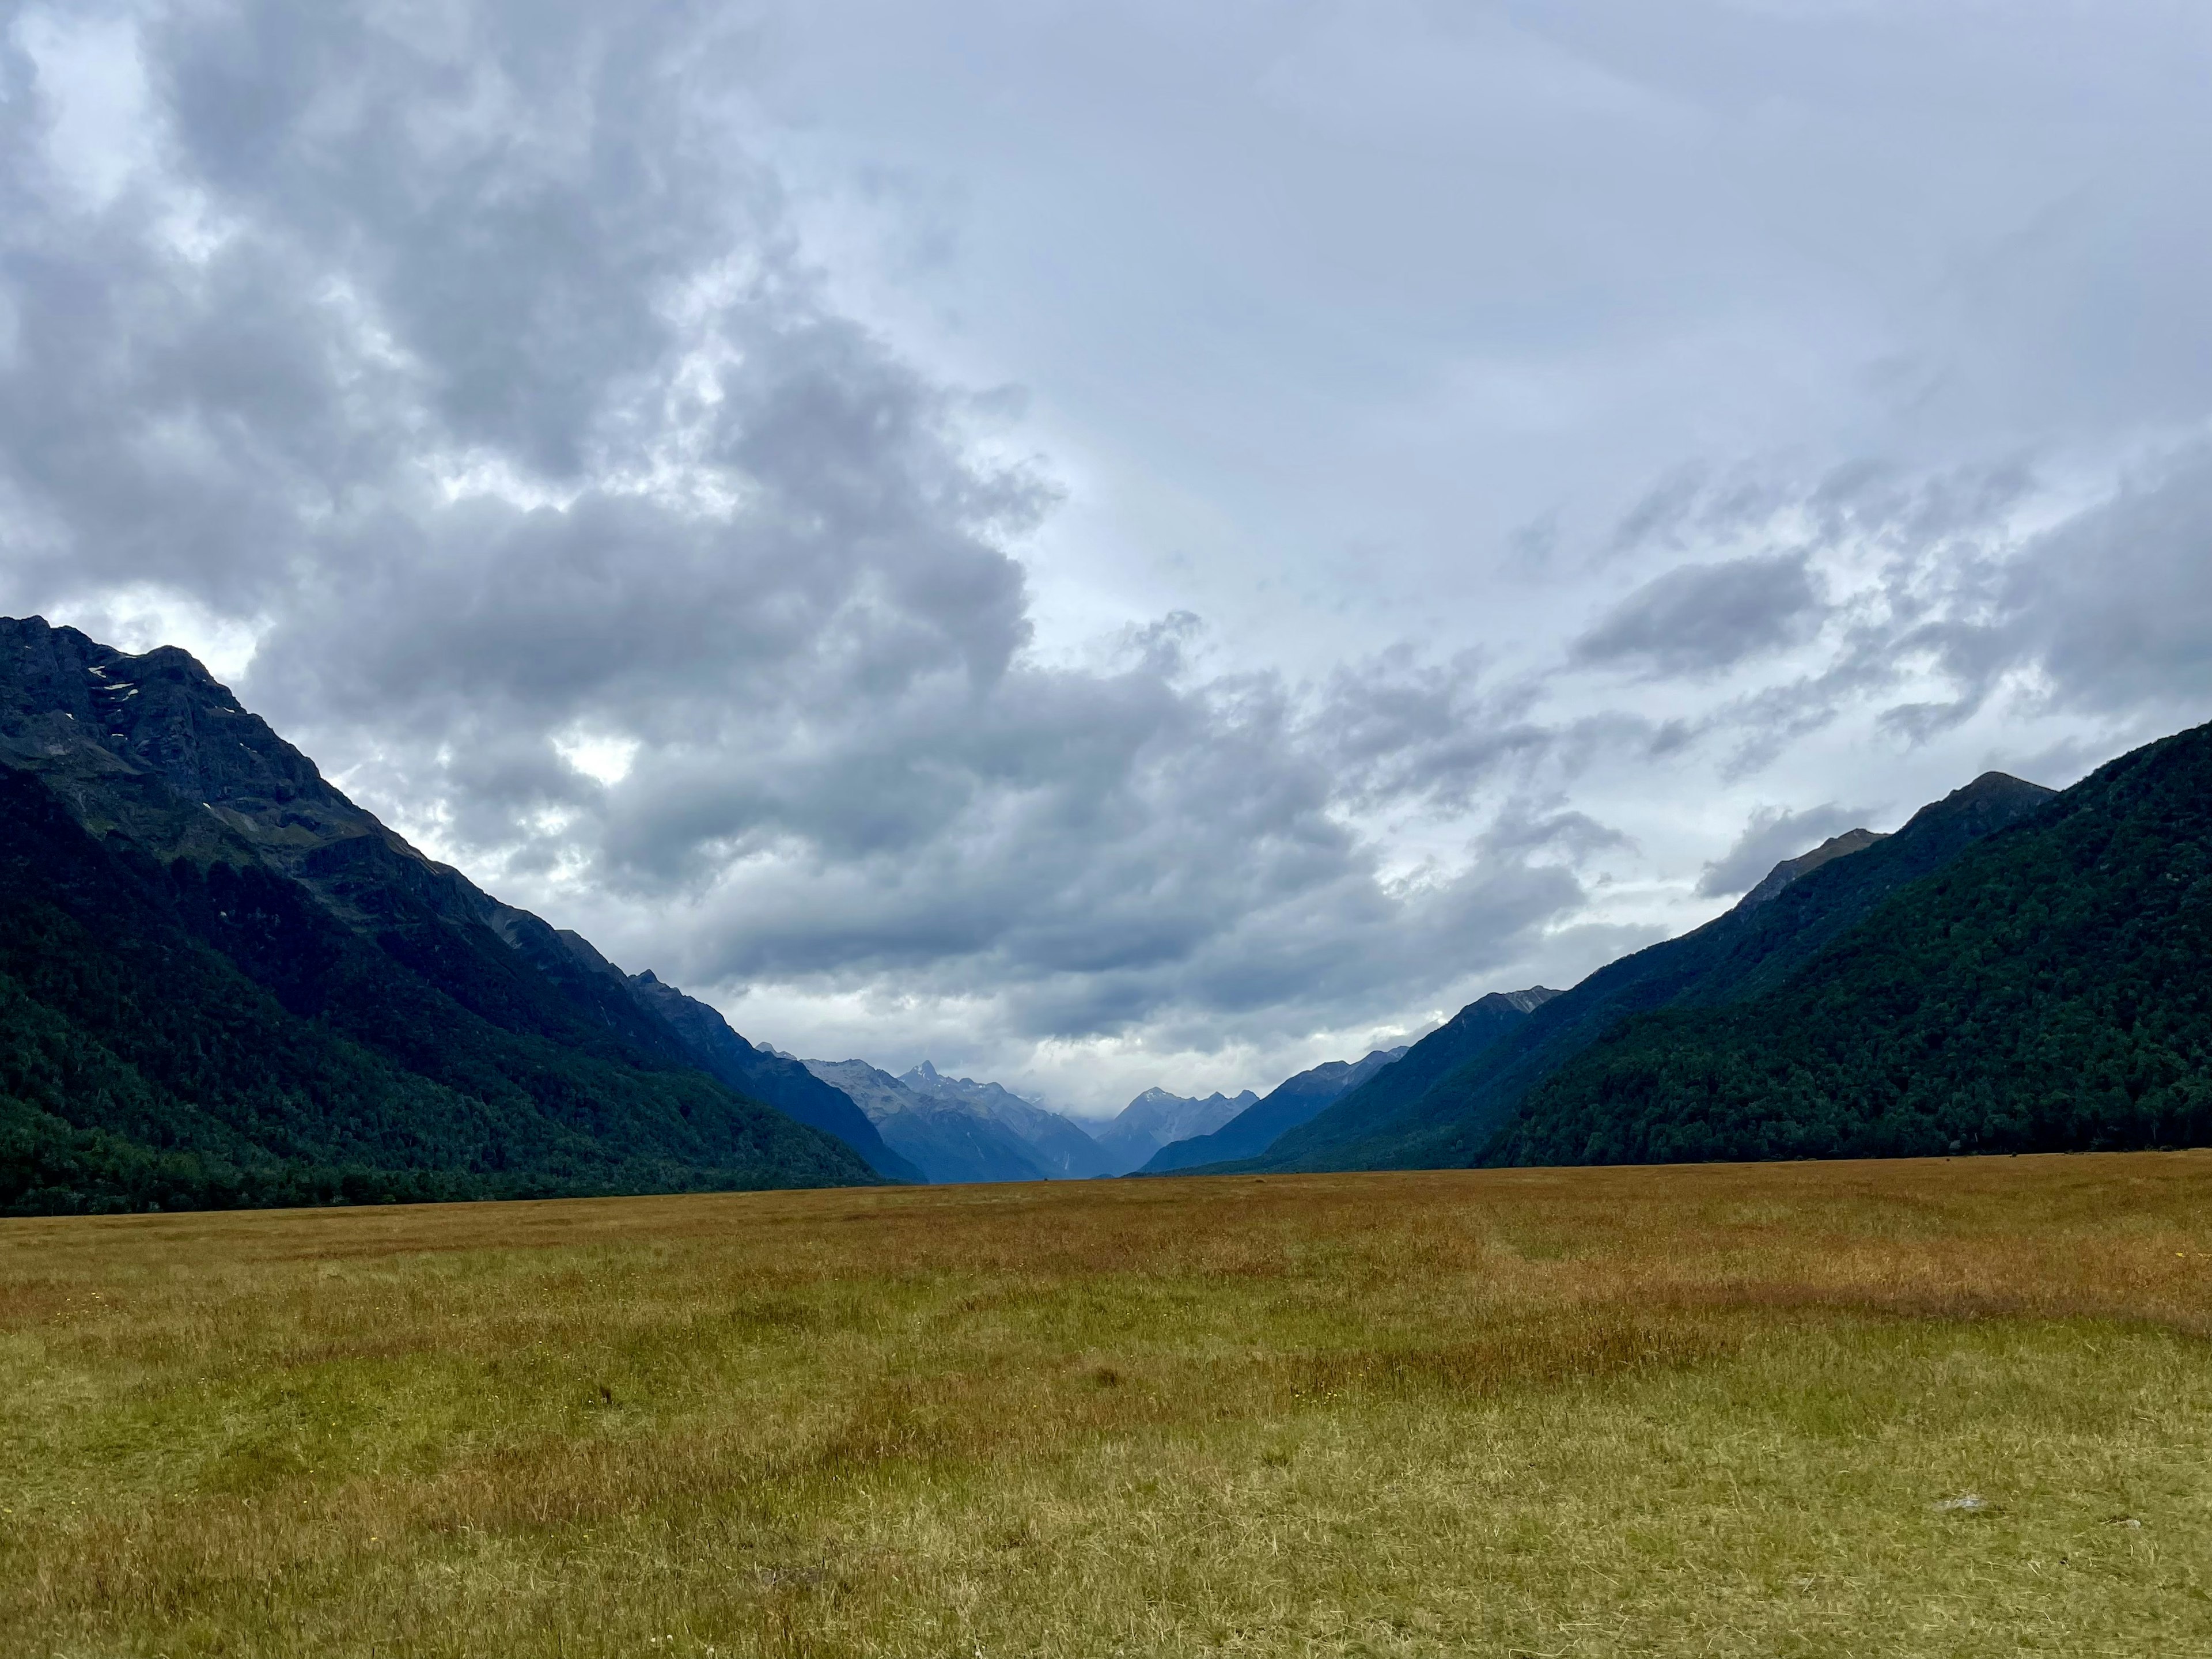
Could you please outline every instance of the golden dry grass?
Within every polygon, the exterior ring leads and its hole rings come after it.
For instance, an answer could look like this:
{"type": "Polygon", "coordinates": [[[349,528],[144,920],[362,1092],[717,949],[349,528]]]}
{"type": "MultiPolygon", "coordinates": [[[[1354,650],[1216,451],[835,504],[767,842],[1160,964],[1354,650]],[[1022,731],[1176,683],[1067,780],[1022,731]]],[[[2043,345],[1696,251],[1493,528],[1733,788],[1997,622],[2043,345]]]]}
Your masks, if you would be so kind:
{"type": "Polygon", "coordinates": [[[0,1223],[0,1655],[770,1655],[1246,1654],[1908,1655],[2212,1654],[2212,1155],[2178,1154],[1916,1163],[1198,1180],[0,1223]]]}

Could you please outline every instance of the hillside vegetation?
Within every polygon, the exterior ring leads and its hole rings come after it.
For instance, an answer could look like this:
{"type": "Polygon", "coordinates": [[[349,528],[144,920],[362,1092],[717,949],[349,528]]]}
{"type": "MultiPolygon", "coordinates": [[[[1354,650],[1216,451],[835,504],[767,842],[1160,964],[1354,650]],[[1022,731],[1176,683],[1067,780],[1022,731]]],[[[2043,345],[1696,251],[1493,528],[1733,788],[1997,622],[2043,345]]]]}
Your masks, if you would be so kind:
{"type": "Polygon", "coordinates": [[[1969,846],[2041,809],[2052,791],[1992,773],[1923,809],[1894,835],[1876,838],[1856,834],[1782,866],[1734,908],[1705,926],[1604,966],[1565,993],[1547,996],[1503,1030],[1460,1030],[1493,999],[1482,999],[1408,1052],[1406,1057],[1277,1142],[1246,1168],[1259,1170],[1464,1166],[1480,1160],[1534,1086],[1629,1017],[1656,1008],[1725,1005],[1754,996],[1781,981],[1914,882],[1942,868],[1969,846]]]}
{"type": "MultiPolygon", "coordinates": [[[[1403,1045],[1387,1050],[1373,1050],[1357,1062],[1331,1061],[1295,1074],[1215,1131],[1166,1144],[1153,1154],[1139,1173],[1156,1176],[1221,1164],[1232,1164],[1262,1155],[1284,1133],[1311,1119],[1328,1106],[1405,1056],[1408,1048],[1403,1045]]],[[[1509,1017],[1519,1012],[1507,999],[1492,995],[1483,1002],[1506,1009],[1509,1017]]],[[[1547,992],[1520,993],[1523,998],[1552,994],[1547,992]]],[[[1471,1016],[1464,1010],[1456,1023],[1464,1025],[1471,1016]]]]}
{"type": "Polygon", "coordinates": [[[1545,1654],[1595,1659],[1856,1654],[1955,1658],[2212,1652],[2212,1155],[2181,1154],[1071,1183],[0,1222],[0,1652],[30,1655],[632,1656],[1545,1654]]]}
{"type": "Polygon", "coordinates": [[[1772,990],[1728,1010],[1672,1009],[1628,1021],[1534,1092],[1496,1155],[1506,1162],[1589,1163],[2200,1145],[2212,1140],[2212,728],[2198,728],[2127,756],[1904,891],[1772,990]]]}
{"type": "Polygon", "coordinates": [[[851,1146],[717,1080],[718,1057],[702,1053],[588,943],[491,898],[416,851],[350,801],[184,653],[167,648],[133,658],[42,622],[0,619],[0,1213],[871,1182],[882,1178],[851,1146]]]}
{"type": "Polygon", "coordinates": [[[160,864],[94,842],[33,777],[0,771],[0,1213],[164,1208],[866,1181],[867,1170],[835,1141],[735,1097],[695,1070],[642,1060],[588,1028],[512,1030],[482,1018],[325,917],[295,886],[253,866],[160,864]]]}

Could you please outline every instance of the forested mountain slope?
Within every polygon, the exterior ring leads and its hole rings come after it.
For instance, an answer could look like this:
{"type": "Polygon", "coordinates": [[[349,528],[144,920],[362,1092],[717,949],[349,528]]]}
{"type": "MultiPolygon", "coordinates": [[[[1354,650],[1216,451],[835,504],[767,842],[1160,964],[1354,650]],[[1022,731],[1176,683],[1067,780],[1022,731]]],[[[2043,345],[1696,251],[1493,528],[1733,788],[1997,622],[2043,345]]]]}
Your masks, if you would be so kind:
{"type": "Polygon", "coordinates": [[[1529,1095],[1520,1118],[1493,1152],[1493,1161],[1571,1163],[1911,1154],[2196,1145],[2212,1140],[2212,727],[2199,727],[2124,757],[1903,891],[1782,981],[1735,1006],[1656,1012],[1627,1021],[1529,1095]]]}
{"type": "Polygon", "coordinates": [[[1562,994],[1536,986],[1522,991],[1488,994],[1461,1009],[1449,1021],[1408,1048],[1401,1057],[1304,1120],[1285,1127],[1262,1150],[1237,1163],[1196,1166],[1203,1171],[1347,1167],[1329,1162],[1336,1148],[1352,1146],[1387,1130],[1425,1097],[1438,1081],[1485,1054],[1526,1024],[1537,1011],[1562,994]]]}
{"type": "Polygon", "coordinates": [[[1161,1147],[1139,1173],[1159,1175],[1260,1156],[1286,1130],[1304,1122],[1408,1053],[1407,1045],[1390,1049],[1372,1051],[1358,1062],[1330,1061],[1294,1075],[1212,1133],[1174,1141],[1161,1147]]]}
{"type": "Polygon", "coordinates": [[[631,993],[665,1020],[681,1038],[695,1064],[736,1091],[773,1106],[799,1121],[833,1134],[859,1152],[876,1170],[897,1181],[919,1182],[925,1178],[913,1164],[889,1147],[872,1122],[845,1092],[814,1076],[801,1061],[757,1047],[736,1032],[716,1009],[659,980],[650,969],[629,978],[631,993]]]}
{"type": "Polygon", "coordinates": [[[879,1180],[851,1148],[705,1076],[681,1039],[589,945],[493,898],[422,855],[349,801],[185,653],[167,648],[132,657],[36,618],[0,621],[0,1210],[46,1210],[320,1200],[836,1183],[879,1180]]]}
{"type": "Polygon", "coordinates": [[[1971,844],[2038,810],[2053,793],[2039,786],[1992,772],[1920,811],[1893,835],[1876,837],[1858,830],[1780,866],[1733,909],[1697,930],[1618,960],[1548,1000],[1499,1041],[1410,1090],[1407,1066],[1422,1050],[1278,1142],[1256,1168],[1301,1169],[1455,1166],[1477,1161],[1532,1087],[1626,1018],[1658,1007],[1717,1005],[1760,994],[1911,882],[1943,866],[1971,844]],[[1373,1103],[1361,1099],[1387,1085],[1395,1097],[1373,1103]]]}

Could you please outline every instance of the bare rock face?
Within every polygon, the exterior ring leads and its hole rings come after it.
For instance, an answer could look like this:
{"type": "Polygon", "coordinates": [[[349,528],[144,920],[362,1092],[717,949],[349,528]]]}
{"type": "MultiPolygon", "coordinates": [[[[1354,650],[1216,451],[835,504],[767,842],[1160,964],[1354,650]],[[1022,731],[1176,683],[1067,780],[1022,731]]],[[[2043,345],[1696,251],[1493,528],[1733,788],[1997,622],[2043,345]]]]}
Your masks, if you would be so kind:
{"type": "Polygon", "coordinates": [[[933,1183],[1040,1181],[1054,1175],[1024,1139],[1003,1123],[962,1101],[918,1092],[900,1079],[860,1060],[835,1062],[808,1060],[804,1065],[815,1077],[842,1090],[866,1112],[888,1146],[933,1183]]]}
{"type": "Polygon", "coordinates": [[[1087,1130],[1067,1117],[1019,1096],[996,1083],[942,1076],[927,1059],[898,1080],[917,1094],[964,1105],[1014,1132],[1052,1176],[1079,1180],[1111,1173],[1110,1159],[1087,1130]]]}
{"type": "Polygon", "coordinates": [[[1204,1098],[1182,1097],[1156,1086],[1139,1095],[1097,1134],[1097,1139],[1110,1158],[1114,1174],[1128,1173],[1142,1168],[1161,1147],[1173,1142],[1212,1133],[1257,1102],[1257,1093],[1249,1089],[1232,1097],[1216,1092],[1204,1098]]]}

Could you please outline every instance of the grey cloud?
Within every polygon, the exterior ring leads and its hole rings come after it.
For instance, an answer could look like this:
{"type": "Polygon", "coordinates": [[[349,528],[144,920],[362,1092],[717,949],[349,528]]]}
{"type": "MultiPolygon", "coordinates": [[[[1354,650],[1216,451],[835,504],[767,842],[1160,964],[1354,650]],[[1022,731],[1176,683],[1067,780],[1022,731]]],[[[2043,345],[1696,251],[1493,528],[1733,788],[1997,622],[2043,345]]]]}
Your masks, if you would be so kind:
{"type": "Polygon", "coordinates": [[[1717,673],[1751,658],[1809,639],[1823,618],[1822,596],[1802,554],[1779,554],[1679,568],[1650,581],[1632,593],[1573,643],[1571,655],[1578,665],[1627,667],[1654,675],[1686,676],[1717,673]]]}
{"type": "Polygon", "coordinates": [[[2002,698],[2021,708],[2085,714],[2144,732],[2212,710],[2212,450],[2192,447],[2148,466],[2022,539],[2007,520],[2040,486],[2032,469],[2017,461],[1911,479],[1879,468],[1828,481],[1808,498],[1806,512],[1830,543],[1856,536],[1889,554],[1879,586],[1838,630],[1836,653],[1816,675],[1747,697],[1717,717],[1746,731],[1752,750],[1815,730],[1854,699],[1879,698],[1919,662],[1941,668],[1939,693],[1881,706],[1875,729],[1906,744],[1923,745],[1960,727],[2002,698]]]}
{"type": "Polygon", "coordinates": [[[1402,650],[1334,670],[1323,686],[1310,735],[1343,795],[1367,805],[1391,800],[1419,800],[1444,811],[1465,807],[1481,787],[1501,780],[1523,779],[1559,755],[1564,733],[1534,715],[1541,689],[1533,681],[1498,684],[1485,678],[1481,657],[1469,652],[1442,664],[1421,661],[1402,650]]]}
{"type": "MultiPolygon", "coordinates": [[[[2047,483],[2021,458],[1917,474],[1869,463],[1833,471],[1781,501],[1772,522],[1792,524],[1810,554],[1852,549],[1881,556],[1874,585],[1826,609],[1824,652],[1808,673],[1726,699],[1698,721],[1698,738],[1727,744],[1726,777],[1748,777],[1856,706],[1870,709],[1875,732],[1908,748],[1930,745],[1990,709],[2085,716],[2106,723],[2103,748],[2212,714],[2212,450],[2192,446],[2147,465],[2025,538],[2012,525],[2022,507],[2049,501],[2047,483]]],[[[1616,617],[1635,638],[1647,615],[1634,599],[1616,617]]],[[[1690,571],[1660,579],[1690,592],[1690,571]]]]}
{"type": "MultiPolygon", "coordinates": [[[[1868,459],[1803,477],[1784,469],[1715,481],[1700,473],[1663,484],[1644,504],[1638,535],[1644,544],[1680,535],[1797,544],[1790,555],[1678,568],[1638,592],[1576,646],[1577,660],[1611,667],[1617,649],[1648,678],[1713,679],[1723,672],[1687,648],[1662,665],[1670,612],[1690,613],[1683,626],[1692,631],[1709,582],[1716,595],[1711,656],[1728,665],[1732,652],[1765,634],[1787,642],[1820,637],[1791,678],[1734,692],[1668,728],[1672,747],[1714,750],[1723,781],[1735,782],[1762,773],[1795,746],[1857,709],[1869,711],[1878,732],[1911,746],[1923,745],[1967,721],[2022,662],[2022,642],[1993,623],[2010,608],[2003,592],[2014,566],[2009,518],[2045,488],[2032,465],[2017,457],[1919,472],[1868,459]],[[1821,592],[1810,567],[1834,558],[1873,577],[1836,598],[1821,592]],[[1937,698],[1889,702],[1929,664],[1942,664],[1945,683],[1937,698]],[[1792,565],[1805,567],[1807,589],[1800,591],[1792,565]]],[[[1738,661],[1758,665],[1769,653],[1747,647],[1738,661]]]]}
{"type": "Polygon", "coordinates": [[[176,143],[196,178],[273,233],[321,256],[324,271],[364,289],[422,372],[431,409],[462,442],[496,444],[550,477],[576,475],[592,458],[628,450],[623,393],[649,393],[685,339],[669,311],[671,287],[736,250],[774,261],[775,184],[717,129],[711,91],[744,73],[750,43],[694,5],[647,3],[621,18],[558,1],[551,5],[458,7],[440,18],[338,7],[308,15],[264,5],[155,11],[148,42],[176,143]]]}
{"type": "Polygon", "coordinates": [[[1951,643],[1965,672],[1985,674],[1992,644],[1999,659],[2028,657],[2048,676],[2051,694],[2068,705],[2107,714],[2153,707],[2197,713],[2212,704],[2212,451],[2197,449],[2133,482],[2110,501],[2071,519],[2039,538],[2003,571],[1997,596],[2001,618],[1990,636],[1965,632],[1951,643]]]}
{"type": "Polygon", "coordinates": [[[1618,553],[1662,541],[1679,545],[1704,495],[1707,483],[1707,469],[1693,465],[1679,469],[1654,484],[1620,520],[1611,532],[1609,551],[1618,553]]]}
{"type": "Polygon", "coordinates": [[[1656,483],[1612,530],[1607,556],[1658,549],[1679,551],[1748,542],[1791,544],[1791,553],[1769,555],[1775,559],[1857,542],[1911,560],[1986,533],[2010,511],[2033,497],[2042,483],[2029,456],[2014,453],[1993,459],[1915,468],[1868,456],[1811,471],[1768,458],[1741,463],[1723,472],[1702,465],[1682,468],[1656,483]]]}
{"type": "Polygon", "coordinates": [[[1703,897],[1729,896],[1747,891],[1784,860],[1801,855],[1844,830],[1866,825],[1867,813],[1832,803],[1794,811],[1771,807],[1755,812],[1729,850],[1720,859],[1706,865],[1695,890],[1703,897]]]}
{"type": "MultiPolygon", "coordinates": [[[[1088,908],[1045,892],[1041,907],[1015,902],[959,938],[950,934],[938,895],[922,888],[873,888],[827,919],[850,918],[854,951],[825,953],[818,983],[846,989],[889,982],[945,996],[978,995],[996,1000],[994,1036],[1030,1039],[1154,1027],[1171,1044],[1205,1050],[1354,1010],[1384,1018],[1407,998],[1427,999],[1437,984],[1506,963],[1528,950],[1532,933],[1581,902],[1584,893],[1568,872],[1497,859],[1409,902],[1384,897],[1358,865],[1327,880],[1280,881],[1279,871],[1242,880],[1226,856],[1194,863],[1188,879],[1160,892],[1123,886],[1115,906],[1088,908]],[[866,969],[903,919],[912,926],[896,977],[866,969]]],[[[812,906],[777,905],[768,893],[729,895],[744,923],[714,936],[749,953],[696,959],[700,975],[741,984],[789,943],[812,952],[825,920],[812,906]]],[[[975,898],[988,890],[971,876],[957,896],[975,898]]]]}
{"type": "Polygon", "coordinates": [[[1603,553],[1607,561],[1631,551],[1662,549],[1679,553],[1703,546],[1725,544],[1773,521],[1779,513],[1802,499],[1791,479],[1760,466],[1740,466],[1723,471],[1704,464],[1693,464],[1674,471],[1654,484],[1615,524],[1603,553]]]}
{"type": "Polygon", "coordinates": [[[1914,471],[1867,459],[1833,468],[1814,483],[1798,507],[1810,524],[1814,543],[1832,544],[1856,537],[1907,558],[1923,556],[1929,550],[1970,550],[2011,512],[2033,499],[2042,482],[2027,456],[2010,455],[1991,461],[1929,471],[1914,471]]]}
{"type": "Polygon", "coordinates": [[[1521,796],[1508,799],[1493,824],[1480,836],[1480,845],[1489,853],[1515,855],[1554,850],[1565,854],[1570,860],[1584,859],[1601,852],[1632,845],[1631,838],[1617,829],[1602,823],[1586,813],[1567,808],[1560,800],[1536,803],[1521,796]]]}
{"type": "Polygon", "coordinates": [[[1686,741],[1713,741],[1723,747],[1722,775],[1730,782],[1756,775],[1798,744],[1836,723],[1853,704],[1881,698],[1897,684],[1906,653],[1914,648],[1925,630],[1890,627],[1885,621],[1848,627],[1829,659],[1814,672],[1731,698],[1705,714],[1686,741]]]}
{"type": "MultiPolygon", "coordinates": [[[[1564,817],[1524,843],[1494,850],[1467,884],[1398,897],[1380,888],[1369,853],[1334,818],[1331,770],[1306,739],[1295,701],[1279,685],[1231,681],[1178,692],[1143,671],[1114,682],[1018,670],[988,702],[968,706],[966,731],[889,733],[880,762],[857,769],[861,789],[904,793],[896,754],[921,754],[936,778],[957,782],[902,823],[901,842],[870,850],[843,844],[801,884],[716,878],[711,903],[729,906],[732,922],[707,970],[733,980],[763,974],[914,973],[950,993],[1012,987],[1018,1004],[1094,1024],[1125,1020],[1133,1007],[1183,1000],[1226,1012],[1368,995],[1437,969],[1396,965],[1396,951],[1419,964],[1499,950],[1580,895],[1571,878],[1528,867],[1522,854],[1577,832],[1564,817]],[[1474,914],[1488,917],[1486,933],[1462,931],[1474,914]]],[[[781,773],[786,824],[835,810],[838,778],[781,773]]],[[[828,852],[828,834],[809,827],[806,844],[828,852]]]]}
{"type": "MultiPolygon", "coordinates": [[[[1444,880],[1393,890],[1340,808],[1466,799],[1486,779],[1540,768],[1553,740],[1520,690],[1486,687],[1475,664],[1378,663],[1313,688],[1268,673],[1203,674],[1187,612],[1131,631],[1119,666],[1078,672],[1032,660],[1027,580],[1008,549],[1056,499],[1049,479],[977,460],[965,428],[974,401],[930,380],[829,305],[794,254],[774,179],[715,119],[717,76],[742,76],[745,47],[687,7],[655,7],[611,25],[587,9],[461,7],[402,24],[379,10],[248,6],[154,13],[143,41],[162,133],[158,171],[95,213],[58,191],[26,192],[0,243],[27,347],[0,368],[0,471],[29,512],[3,524],[9,603],[29,609],[150,580],[264,629],[244,693],[374,803],[501,882],[584,884],[598,913],[652,917],[653,959],[690,981],[978,999],[1023,1036],[1082,1036],[1156,1021],[1182,1029],[1307,1029],[1352,1006],[1386,1017],[1406,996],[1510,955],[1582,894],[1572,876],[1530,856],[1590,833],[1571,812],[1444,880]],[[579,736],[635,745],[628,774],[610,785],[562,762],[557,744],[579,736]],[[175,241],[180,202],[220,228],[196,249],[175,241]]],[[[37,133],[17,129],[6,175],[33,179],[37,133]]]]}
{"type": "MultiPolygon", "coordinates": [[[[996,10],[948,58],[936,16],[854,3],[763,15],[709,4],[148,5],[136,18],[149,108],[143,154],[96,200],[46,165],[47,89],[12,27],[0,54],[0,602],[92,615],[149,588],[259,633],[243,693],[380,810],[627,957],[727,993],[777,984],[885,1007],[941,997],[993,1030],[1031,1037],[1136,1032],[1195,1047],[1388,1018],[1565,939],[1591,952],[1630,936],[1581,917],[1638,793],[1749,777],[1837,722],[1931,746],[2016,683],[2100,720],[2211,696],[2202,463],[2185,461],[2021,548],[2008,530],[2045,450],[1969,417],[2011,383],[1974,368],[2033,356],[2094,246],[2027,283],[1960,356],[1883,323],[1960,244],[1879,258],[1917,223],[1906,191],[1807,192],[1808,160],[1864,153],[1808,60],[1793,59],[1818,141],[1726,155],[1733,98],[1766,82],[1736,7],[1694,7],[1614,77],[1629,100],[1595,123],[1502,70],[1514,107],[1425,79],[1420,142],[1368,130],[1327,79],[1350,57],[1382,115],[1403,17],[1315,35],[1288,8],[1170,51],[1183,11],[996,10]],[[1160,499],[1214,492],[1107,545],[1132,567],[1164,543],[1224,567],[1213,587],[1097,584],[1097,634],[1142,617],[1085,669],[1040,647],[1025,541],[1060,494],[1040,470],[988,461],[975,437],[1019,400],[950,387],[850,315],[804,246],[788,156],[758,143],[762,53],[805,36],[884,54],[842,112],[1006,89],[958,133],[985,159],[965,173],[887,125],[860,144],[914,162],[908,182],[945,240],[899,268],[951,274],[1012,243],[1030,287],[925,295],[950,314],[1005,300],[1010,331],[974,331],[975,361],[1031,364],[1080,344],[1039,405],[1160,499]],[[1808,301],[1802,252],[1832,233],[1893,287],[1808,301]],[[1537,129],[1568,140],[1588,193],[1488,160],[1537,129]],[[1595,581],[1678,562],[1566,643],[1595,581]],[[1231,659],[1194,621],[1267,590],[1219,639],[1282,649],[1231,659]],[[1352,581],[1413,599],[1369,629],[1340,604],[1352,581]],[[1409,822],[1451,857],[1407,876],[1388,837],[1409,822]],[[1099,64],[1113,48],[1063,130],[1052,64],[1099,64]],[[576,740],[613,745],[629,770],[611,782],[561,758],[576,740]],[[1836,429],[1774,430],[1806,386],[1836,429]],[[1803,448],[1778,458],[1684,435],[1735,432],[1803,448]],[[1523,578],[1500,589],[1483,550],[1512,544],[1523,578]],[[1249,554],[1208,552],[1213,525],[1236,521],[1249,554]],[[1097,185],[1081,212],[1054,218],[1071,177],[1097,185]],[[1133,137],[1126,100],[1171,81],[1133,137]],[[1768,385],[1777,337],[1813,346],[1768,385]],[[1483,213],[1435,213],[1475,179],[1483,213]],[[1265,84],[1279,108],[1213,94],[1265,84]],[[1884,446],[1914,462],[1834,461],[1884,446]]],[[[1513,51],[1551,31],[1551,69],[1598,64],[1649,20],[1604,7],[1607,24],[1516,22],[1513,51]]],[[[2137,334],[2177,333],[2202,302],[2197,221],[2169,209],[2178,256],[2137,334]]],[[[1910,58],[1853,27],[1844,44],[1875,85],[1910,58]]],[[[1453,75],[1522,64],[1487,35],[1450,46],[1453,75]]],[[[2037,407],[2062,404],[2071,359],[2044,351],[2037,407]]],[[[2170,415],[2191,382],[2177,368],[2144,408],[2170,415]]],[[[2048,125],[2040,98],[2012,112],[2014,138],[2048,125]]],[[[1824,780],[1792,798],[1876,791],[1824,780]]]]}

